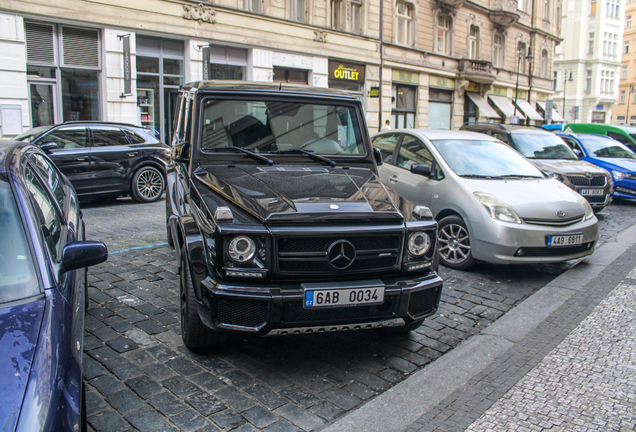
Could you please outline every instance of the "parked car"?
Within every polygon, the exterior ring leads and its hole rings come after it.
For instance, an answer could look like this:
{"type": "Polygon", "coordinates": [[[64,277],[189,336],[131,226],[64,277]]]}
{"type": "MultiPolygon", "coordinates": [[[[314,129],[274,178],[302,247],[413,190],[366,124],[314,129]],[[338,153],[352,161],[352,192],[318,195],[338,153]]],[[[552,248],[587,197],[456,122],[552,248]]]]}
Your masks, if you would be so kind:
{"type": "Polygon", "coordinates": [[[131,196],[136,202],[153,202],[161,197],[165,188],[166,167],[169,160],[170,148],[155,138],[153,131],[129,124],[102,122],[77,121],[54,125],[37,127],[15,138],[16,140],[30,142],[44,150],[71,182],[80,198],[131,196]]]}
{"type": "Polygon", "coordinates": [[[541,130],[542,129],[554,132],[555,131],[562,131],[567,127],[567,123],[554,123],[550,124],[546,124],[541,126],[541,130]]]}
{"type": "Polygon", "coordinates": [[[607,136],[616,140],[628,147],[631,151],[636,151],[636,127],[606,124],[588,123],[570,123],[563,131],[567,133],[583,133],[607,136]]]}
{"type": "Polygon", "coordinates": [[[619,198],[636,198],[636,154],[621,143],[612,138],[599,135],[589,134],[559,133],[558,135],[575,151],[579,153],[582,159],[607,170],[612,175],[614,187],[614,197],[619,198]]]}
{"type": "Polygon", "coordinates": [[[219,346],[228,334],[261,336],[381,328],[411,331],[437,309],[443,282],[436,272],[436,224],[427,208],[415,206],[384,187],[377,177],[376,164],[366,128],[362,106],[357,97],[334,90],[282,84],[212,81],[182,85],[175,124],[177,128],[173,145],[174,169],[168,171],[167,230],[177,250],[180,270],[181,325],[183,341],[188,348],[219,346]]]}
{"type": "Polygon", "coordinates": [[[612,178],[606,170],[588,162],[581,160],[565,143],[562,139],[551,132],[537,128],[489,123],[466,123],[460,129],[489,134],[511,146],[541,169],[585,197],[595,211],[600,211],[611,203],[613,192],[612,178]]]}
{"type": "Polygon", "coordinates": [[[3,431],[85,431],[86,413],[82,372],[84,320],[86,300],[86,267],[107,260],[107,248],[102,242],[85,242],[84,226],[76,195],[70,183],[41,151],[27,143],[0,141],[0,288],[0,360],[4,365],[0,370],[2,389],[0,393],[0,422],[3,431]]]}
{"type": "Polygon", "coordinates": [[[583,257],[592,254],[598,238],[598,222],[590,205],[583,197],[555,179],[546,175],[515,150],[492,137],[475,132],[408,129],[375,134],[372,139],[373,145],[382,152],[384,164],[378,167],[381,181],[415,204],[429,206],[438,222],[438,239],[441,264],[452,268],[467,269],[479,261],[499,264],[557,262],[583,257]]]}

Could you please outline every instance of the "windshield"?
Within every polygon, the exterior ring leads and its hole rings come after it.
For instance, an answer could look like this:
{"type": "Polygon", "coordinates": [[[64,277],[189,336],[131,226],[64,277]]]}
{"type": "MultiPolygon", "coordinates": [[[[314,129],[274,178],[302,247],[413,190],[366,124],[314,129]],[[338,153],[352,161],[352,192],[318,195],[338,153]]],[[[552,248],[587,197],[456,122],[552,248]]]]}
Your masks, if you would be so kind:
{"type": "Polygon", "coordinates": [[[16,141],[32,142],[44,133],[53,127],[53,125],[48,125],[46,126],[42,126],[34,128],[12,139],[16,141]]]}
{"type": "Polygon", "coordinates": [[[10,187],[7,181],[0,179],[0,233],[0,289],[0,302],[6,302],[28,297],[39,294],[39,287],[34,269],[33,262],[22,222],[10,187]]]}
{"type": "Polygon", "coordinates": [[[364,155],[365,151],[361,133],[361,128],[354,108],[350,106],[343,106],[261,100],[218,100],[208,99],[204,106],[201,145],[203,151],[226,147],[238,147],[254,152],[270,152],[300,149],[323,155],[364,155]]]}
{"type": "Polygon", "coordinates": [[[452,170],[459,176],[496,178],[507,177],[521,177],[544,178],[542,172],[518,153],[503,143],[493,141],[469,140],[434,140],[432,143],[452,170]]]}
{"type": "Polygon", "coordinates": [[[516,149],[527,158],[536,159],[555,159],[576,160],[578,159],[574,152],[568,147],[560,137],[550,134],[511,134],[516,149]]]}
{"type": "Polygon", "coordinates": [[[609,158],[623,158],[636,159],[636,155],[632,151],[622,144],[614,140],[599,138],[588,138],[578,137],[587,154],[592,157],[609,158]]]}

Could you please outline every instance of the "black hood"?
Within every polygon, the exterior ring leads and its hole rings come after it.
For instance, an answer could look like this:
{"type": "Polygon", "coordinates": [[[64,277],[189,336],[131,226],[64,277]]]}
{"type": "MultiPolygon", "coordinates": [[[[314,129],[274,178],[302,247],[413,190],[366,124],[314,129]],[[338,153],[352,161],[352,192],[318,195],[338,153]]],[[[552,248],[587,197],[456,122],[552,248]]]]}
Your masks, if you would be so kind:
{"type": "Polygon", "coordinates": [[[395,195],[389,192],[370,169],[311,166],[208,165],[199,167],[194,174],[207,188],[198,187],[203,196],[210,193],[209,188],[264,222],[270,224],[294,222],[378,221],[403,222],[404,219],[394,200],[395,195]]]}

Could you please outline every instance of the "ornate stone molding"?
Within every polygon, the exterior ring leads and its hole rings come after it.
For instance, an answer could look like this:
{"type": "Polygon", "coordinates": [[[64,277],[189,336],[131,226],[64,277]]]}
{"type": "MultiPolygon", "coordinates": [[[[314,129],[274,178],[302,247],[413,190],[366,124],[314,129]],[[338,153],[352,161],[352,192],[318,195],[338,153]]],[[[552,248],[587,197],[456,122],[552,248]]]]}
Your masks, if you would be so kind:
{"type": "Polygon", "coordinates": [[[326,37],[327,39],[327,34],[326,32],[321,30],[316,30],[318,31],[314,31],[315,35],[314,41],[322,43],[326,43],[327,42],[326,37]]]}
{"type": "Polygon", "coordinates": [[[183,5],[183,11],[184,9],[183,17],[184,19],[197,21],[200,23],[206,22],[211,24],[215,24],[215,11],[210,7],[200,3],[194,6],[188,5],[183,5]]]}

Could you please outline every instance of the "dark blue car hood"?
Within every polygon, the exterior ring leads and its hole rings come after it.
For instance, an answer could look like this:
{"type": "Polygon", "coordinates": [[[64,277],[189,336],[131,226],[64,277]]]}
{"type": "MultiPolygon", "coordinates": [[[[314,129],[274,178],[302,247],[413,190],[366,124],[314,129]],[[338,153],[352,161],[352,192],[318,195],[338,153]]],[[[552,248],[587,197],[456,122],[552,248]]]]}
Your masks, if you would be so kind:
{"type": "Polygon", "coordinates": [[[621,169],[621,171],[628,171],[636,174],[636,159],[618,158],[596,158],[592,159],[603,163],[603,168],[610,170],[617,168],[621,169]]]}
{"type": "Polygon", "coordinates": [[[45,301],[43,297],[34,301],[10,307],[0,308],[0,431],[13,431],[16,426],[29,376],[39,334],[45,305],[45,301]]]}

